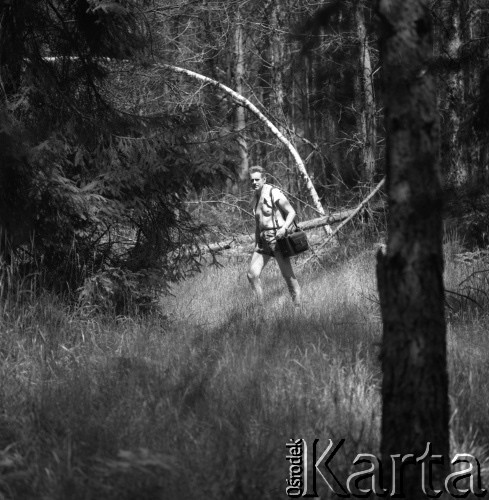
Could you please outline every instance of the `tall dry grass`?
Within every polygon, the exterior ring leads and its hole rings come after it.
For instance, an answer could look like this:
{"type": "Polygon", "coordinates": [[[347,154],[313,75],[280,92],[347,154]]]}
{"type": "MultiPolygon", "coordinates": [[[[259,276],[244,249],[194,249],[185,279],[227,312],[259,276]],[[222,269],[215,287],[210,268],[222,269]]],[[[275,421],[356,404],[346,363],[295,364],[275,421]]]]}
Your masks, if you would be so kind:
{"type": "MultiPolygon", "coordinates": [[[[381,330],[375,283],[375,250],[367,249],[350,258],[339,259],[329,268],[297,268],[304,295],[304,310],[295,311],[274,262],[266,269],[263,277],[267,295],[265,311],[255,305],[245,276],[246,262],[206,268],[203,273],[174,287],[172,296],[162,297],[162,314],[141,318],[84,316],[83,311],[69,308],[54,296],[40,294],[23,283],[16,283],[16,294],[4,292],[1,304],[0,371],[0,497],[26,499],[222,499],[284,499],[288,468],[285,444],[291,438],[320,439],[321,446],[345,437],[345,444],[334,464],[339,475],[346,475],[357,452],[377,453],[379,444],[380,398],[380,369],[378,359],[381,330]]],[[[488,432],[484,418],[489,393],[486,349],[487,315],[477,306],[456,302],[448,309],[453,449],[485,458],[488,432]]],[[[447,242],[446,281],[455,289],[469,270],[456,261],[455,240],[447,242]]],[[[4,265],[3,284],[14,276],[4,265]]]]}

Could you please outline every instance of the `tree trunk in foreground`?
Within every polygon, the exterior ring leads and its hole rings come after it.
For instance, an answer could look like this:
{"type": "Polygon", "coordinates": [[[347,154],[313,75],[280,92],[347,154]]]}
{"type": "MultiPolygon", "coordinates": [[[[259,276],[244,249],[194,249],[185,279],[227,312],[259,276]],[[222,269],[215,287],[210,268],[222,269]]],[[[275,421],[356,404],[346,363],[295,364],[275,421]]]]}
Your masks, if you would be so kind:
{"type": "MultiPolygon", "coordinates": [[[[428,73],[426,63],[432,51],[432,29],[427,0],[377,0],[377,13],[380,19],[380,39],[387,141],[386,160],[386,174],[389,212],[386,251],[378,254],[377,277],[383,323],[383,338],[381,355],[383,376],[382,391],[383,406],[381,452],[385,475],[384,487],[392,489],[391,455],[412,453],[417,458],[425,453],[428,442],[432,444],[432,453],[445,457],[445,466],[433,465],[433,488],[443,489],[441,480],[445,478],[449,449],[449,420],[448,381],[446,363],[446,329],[444,315],[441,197],[437,159],[439,135],[434,80],[428,73]]],[[[421,464],[409,465],[409,460],[402,468],[404,497],[413,500],[427,498],[421,489],[421,464]]]]}

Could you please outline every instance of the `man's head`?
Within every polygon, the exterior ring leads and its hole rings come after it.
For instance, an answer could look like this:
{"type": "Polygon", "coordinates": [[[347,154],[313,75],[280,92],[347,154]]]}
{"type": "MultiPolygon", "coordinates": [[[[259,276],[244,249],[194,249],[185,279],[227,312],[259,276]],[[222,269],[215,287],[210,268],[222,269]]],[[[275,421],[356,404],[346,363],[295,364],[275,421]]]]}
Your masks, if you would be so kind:
{"type": "Polygon", "coordinates": [[[252,186],[252,188],[255,192],[260,190],[266,182],[266,175],[263,168],[260,166],[252,166],[249,170],[250,177],[250,181],[252,186]]]}

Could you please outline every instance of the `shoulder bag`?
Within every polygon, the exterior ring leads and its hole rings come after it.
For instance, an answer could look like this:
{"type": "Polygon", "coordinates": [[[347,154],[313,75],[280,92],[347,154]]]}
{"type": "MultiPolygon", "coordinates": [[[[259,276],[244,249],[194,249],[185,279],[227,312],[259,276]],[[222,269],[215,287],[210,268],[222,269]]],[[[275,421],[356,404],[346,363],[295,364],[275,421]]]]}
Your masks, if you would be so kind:
{"type": "MultiPolygon", "coordinates": [[[[294,229],[287,229],[286,237],[276,240],[277,248],[284,257],[292,257],[309,249],[309,244],[305,233],[302,229],[301,230],[294,219],[294,229]]],[[[273,187],[270,191],[270,195],[272,204],[272,221],[275,229],[278,223],[273,213],[275,209],[275,203],[273,197],[273,187]]]]}

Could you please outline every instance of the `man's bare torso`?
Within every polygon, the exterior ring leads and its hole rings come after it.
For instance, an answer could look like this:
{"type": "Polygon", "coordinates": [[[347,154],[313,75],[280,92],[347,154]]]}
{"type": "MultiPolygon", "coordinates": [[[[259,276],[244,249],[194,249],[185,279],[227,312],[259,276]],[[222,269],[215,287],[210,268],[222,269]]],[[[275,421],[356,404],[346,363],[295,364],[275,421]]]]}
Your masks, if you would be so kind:
{"type": "Polygon", "coordinates": [[[284,225],[285,221],[281,212],[277,205],[277,201],[283,197],[284,195],[277,189],[265,184],[262,189],[258,200],[254,197],[255,209],[255,218],[258,229],[260,232],[265,230],[274,229],[278,229],[284,225]],[[272,197],[270,192],[273,188],[273,200],[275,207],[272,211],[272,197]]]}

